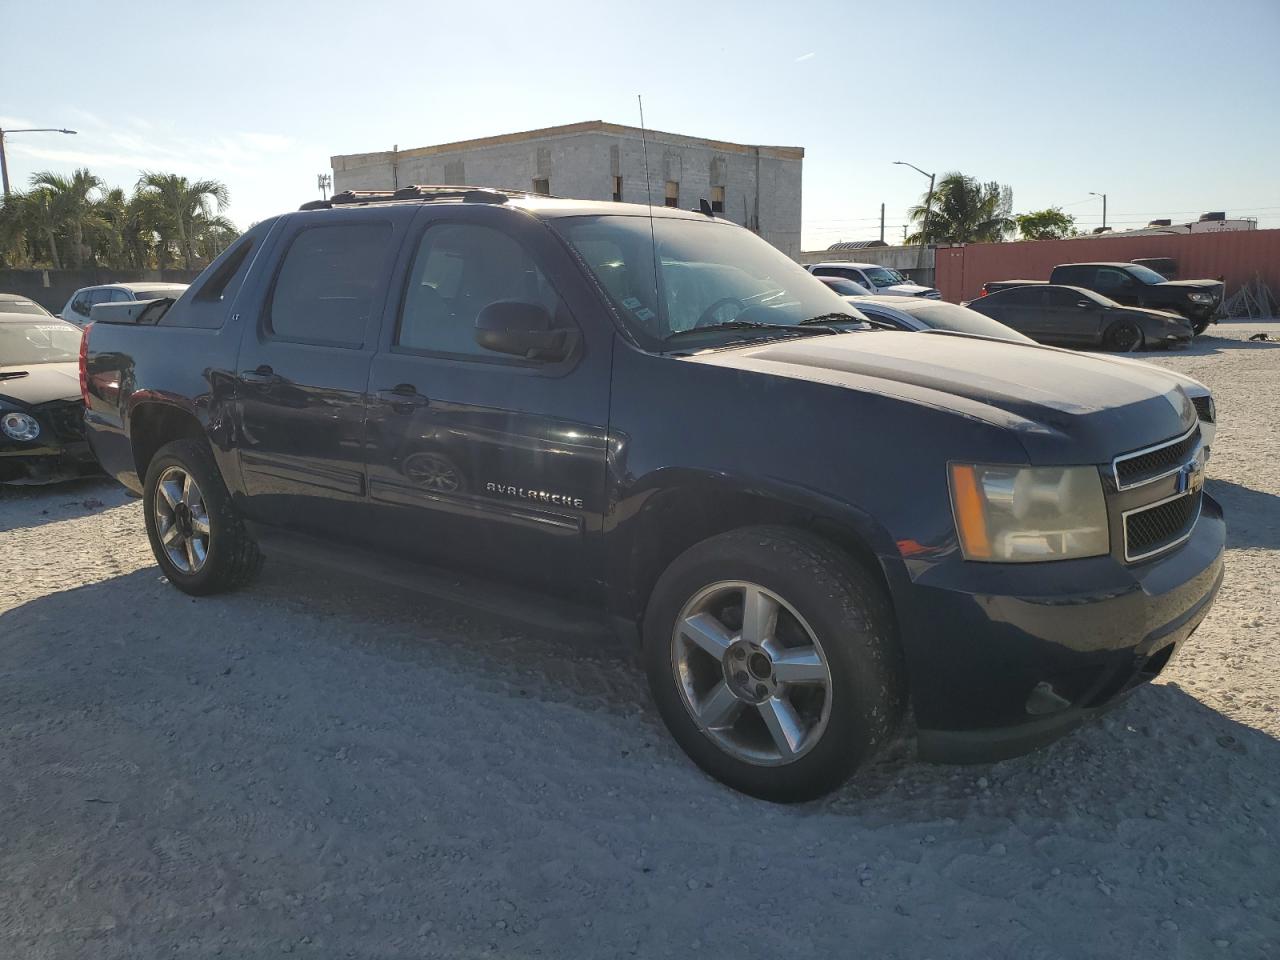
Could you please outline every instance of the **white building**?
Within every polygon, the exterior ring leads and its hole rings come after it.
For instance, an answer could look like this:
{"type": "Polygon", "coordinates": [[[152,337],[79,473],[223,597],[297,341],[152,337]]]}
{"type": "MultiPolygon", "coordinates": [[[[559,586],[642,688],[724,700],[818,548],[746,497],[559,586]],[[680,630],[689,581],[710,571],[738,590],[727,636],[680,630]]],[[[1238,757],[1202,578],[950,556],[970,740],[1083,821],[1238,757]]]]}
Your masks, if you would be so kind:
{"type": "Polygon", "coordinates": [[[793,258],[800,253],[802,149],[798,147],[747,145],[647,130],[649,184],[646,190],[644,149],[640,129],[596,120],[542,129],[411,149],[331,157],[334,190],[392,188],[414,184],[464,184],[518,189],[570,198],[648,203],[696,209],[703,198],[727,218],[752,229],[793,258]]]}

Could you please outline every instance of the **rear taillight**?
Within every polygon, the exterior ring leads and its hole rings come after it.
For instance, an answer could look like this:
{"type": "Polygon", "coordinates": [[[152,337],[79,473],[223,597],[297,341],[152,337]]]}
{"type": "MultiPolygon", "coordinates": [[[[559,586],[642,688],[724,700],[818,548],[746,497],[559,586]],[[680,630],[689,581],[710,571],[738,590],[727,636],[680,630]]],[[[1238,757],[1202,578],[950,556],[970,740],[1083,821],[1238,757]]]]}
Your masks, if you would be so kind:
{"type": "Polygon", "coordinates": [[[79,383],[82,400],[87,410],[90,402],[87,367],[88,343],[89,334],[93,323],[88,323],[83,328],[79,354],[79,383]]]}
{"type": "Polygon", "coordinates": [[[979,297],[987,296],[988,292],[985,287],[981,289],[980,290],[979,297]]]}

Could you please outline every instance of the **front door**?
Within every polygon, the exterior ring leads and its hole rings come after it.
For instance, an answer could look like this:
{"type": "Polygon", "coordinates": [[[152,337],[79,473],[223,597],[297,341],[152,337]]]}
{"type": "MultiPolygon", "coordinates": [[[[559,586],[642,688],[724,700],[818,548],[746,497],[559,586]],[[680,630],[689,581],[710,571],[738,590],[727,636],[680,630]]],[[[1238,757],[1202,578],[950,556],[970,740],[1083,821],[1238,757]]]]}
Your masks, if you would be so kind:
{"type": "Polygon", "coordinates": [[[1077,345],[1090,345],[1099,343],[1103,306],[1080,291],[1058,288],[1044,290],[1046,299],[1043,307],[1042,322],[1045,331],[1044,339],[1057,343],[1077,345]]]}
{"type": "Polygon", "coordinates": [[[578,323],[574,314],[593,309],[567,255],[536,222],[501,209],[460,207],[447,211],[424,211],[425,227],[405,250],[401,305],[372,361],[368,431],[368,464],[372,521],[366,534],[418,560],[522,584],[586,602],[598,595],[599,565],[588,561],[589,549],[597,549],[603,511],[611,331],[578,323]],[[574,332],[578,346],[566,360],[543,363],[495,353],[477,344],[475,321],[481,310],[497,300],[538,304],[560,325],[574,332]]]}
{"type": "Polygon", "coordinates": [[[366,499],[366,482],[363,451],[368,374],[387,290],[387,279],[401,234],[393,218],[358,209],[296,215],[282,240],[284,257],[263,298],[255,326],[251,317],[239,352],[236,391],[236,434],[245,499],[243,511],[255,521],[312,532],[346,534],[366,499]]]}

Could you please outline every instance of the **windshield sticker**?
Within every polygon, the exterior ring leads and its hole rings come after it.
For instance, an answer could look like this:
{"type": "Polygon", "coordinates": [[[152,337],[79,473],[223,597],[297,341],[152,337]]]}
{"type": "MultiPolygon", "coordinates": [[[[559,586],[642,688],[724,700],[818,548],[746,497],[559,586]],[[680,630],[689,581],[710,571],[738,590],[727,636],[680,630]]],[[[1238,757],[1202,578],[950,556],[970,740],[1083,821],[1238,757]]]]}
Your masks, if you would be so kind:
{"type": "Polygon", "coordinates": [[[637,318],[643,321],[647,321],[654,318],[656,315],[653,311],[645,307],[641,307],[633,310],[637,318]]]}

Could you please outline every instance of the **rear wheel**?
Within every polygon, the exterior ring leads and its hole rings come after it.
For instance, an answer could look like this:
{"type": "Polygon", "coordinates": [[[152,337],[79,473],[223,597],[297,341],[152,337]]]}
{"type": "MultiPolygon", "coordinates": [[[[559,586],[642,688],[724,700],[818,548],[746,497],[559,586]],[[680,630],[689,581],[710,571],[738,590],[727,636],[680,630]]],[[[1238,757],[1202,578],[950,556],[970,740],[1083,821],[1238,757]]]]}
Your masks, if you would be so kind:
{"type": "Polygon", "coordinates": [[[651,689],[660,712],[673,737],[699,766],[722,782],[751,795],[782,802],[809,800],[833,789],[892,738],[904,707],[904,681],[892,612],[880,580],[826,541],[788,528],[762,527],[731,532],[699,543],[677,559],[661,577],[650,600],[644,626],[644,656],[651,689]]]}
{"type": "Polygon", "coordinates": [[[1141,329],[1133,321],[1121,319],[1113,323],[1104,333],[1103,339],[1105,347],[1109,350],[1117,352],[1132,352],[1142,349],[1144,339],[1141,329]]]}
{"type": "Polygon", "coordinates": [[[158,450],[148,467],[143,494],[147,533],[156,559],[168,580],[179,589],[192,595],[205,595],[234,589],[250,582],[260,570],[262,557],[232,503],[206,443],[195,440],[177,440],[158,450]]]}

